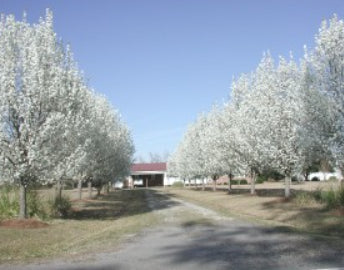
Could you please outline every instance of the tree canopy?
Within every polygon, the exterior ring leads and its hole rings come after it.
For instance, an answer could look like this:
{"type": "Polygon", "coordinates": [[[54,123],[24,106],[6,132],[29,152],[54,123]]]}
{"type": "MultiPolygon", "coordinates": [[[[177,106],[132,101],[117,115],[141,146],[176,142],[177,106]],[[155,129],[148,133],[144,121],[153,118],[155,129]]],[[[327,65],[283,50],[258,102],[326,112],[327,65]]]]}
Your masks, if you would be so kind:
{"type": "MultiPolygon", "coordinates": [[[[268,169],[273,170],[285,176],[285,196],[289,198],[291,177],[308,171],[314,163],[323,160],[329,161],[343,171],[344,165],[344,22],[335,16],[328,21],[324,20],[315,39],[315,46],[313,50],[305,49],[304,56],[299,63],[295,62],[292,56],[288,59],[281,57],[276,62],[269,53],[265,53],[256,70],[248,74],[243,74],[233,80],[230,98],[223,106],[218,106],[206,114],[202,114],[189,128],[176,150],[171,156],[169,162],[171,166],[170,174],[186,177],[204,176],[209,177],[214,174],[250,174],[253,185],[256,175],[268,169]]],[[[254,184],[251,191],[254,193],[254,184]]]]}
{"type": "Polygon", "coordinates": [[[53,29],[53,15],[48,9],[45,16],[36,24],[29,24],[24,17],[21,21],[15,19],[14,15],[2,16],[0,23],[0,173],[0,181],[18,184],[21,190],[20,217],[26,217],[26,190],[29,185],[36,182],[53,182],[62,179],[91,179],[100,183],[128,174],[134,149],[130,133],[117,111],[112,108],[108,101],[88,87],[74,60],[69,46],[65,46],[57,37],[53,29]]]}

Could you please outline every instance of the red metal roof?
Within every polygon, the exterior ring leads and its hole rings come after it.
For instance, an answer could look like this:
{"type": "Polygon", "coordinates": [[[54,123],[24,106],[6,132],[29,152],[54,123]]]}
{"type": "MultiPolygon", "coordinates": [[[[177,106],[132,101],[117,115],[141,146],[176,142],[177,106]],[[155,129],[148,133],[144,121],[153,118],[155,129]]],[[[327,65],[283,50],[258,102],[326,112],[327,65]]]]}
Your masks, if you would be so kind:
{"type": "Polygon", "coordinates": [[[167,169],[167,163],[138,163],[136,164],[132,164],[131,169],[132,172],[145,171],[166,171],[167,169]]]}

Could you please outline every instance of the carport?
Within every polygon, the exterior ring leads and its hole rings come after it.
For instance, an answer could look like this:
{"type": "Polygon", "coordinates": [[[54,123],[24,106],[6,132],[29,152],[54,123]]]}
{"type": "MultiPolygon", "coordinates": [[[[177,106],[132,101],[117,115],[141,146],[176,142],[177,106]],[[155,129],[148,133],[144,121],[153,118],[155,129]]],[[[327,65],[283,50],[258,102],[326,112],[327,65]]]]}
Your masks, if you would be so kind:
{"type": "Polygon", "coordinates": [[[167,169],[166,163],[136,163],[138,164],[133,164],[131,167],[131,171],[130,176],[128,179],[128,187],[145,187],[164,186],[166,177],[166,173],[167,169]]]}

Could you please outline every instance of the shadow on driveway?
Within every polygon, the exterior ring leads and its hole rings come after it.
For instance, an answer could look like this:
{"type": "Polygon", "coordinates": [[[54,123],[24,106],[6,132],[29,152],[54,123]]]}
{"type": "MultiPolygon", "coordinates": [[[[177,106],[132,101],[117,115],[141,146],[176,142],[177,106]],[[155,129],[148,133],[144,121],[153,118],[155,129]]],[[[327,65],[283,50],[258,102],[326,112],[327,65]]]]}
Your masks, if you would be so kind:
{"type": "Polygon", "coordinates": [[[91,199],[76,201],[73,202],[72,212],[66,219],[85,220],[114,220],[123,217],[141,214],[152,211],[172,207],[179,203],[173,200],[172,200],[170,195],[160,193],[155,190],[143,189],[137,189],[133,190],[129,190],[113,191],[106,195],[102,195],[95,199],[91,199]],[[153,209],[149,205],[149,199],[152,197],[160,202],[153,209]]]}
{"type": "MultiPolygon", "coordinates": [[[[277,228],[269,228],[252,226],[245,224],[235,224],[235,222],[229,226],[211,227],[197,227],[187,226],[185,233],[191,237],[191,241],[181,243],[172,245],[166,245],[158,256],[164,256],[170,259],[170,264],[175,265],[196,264],[210,269],[314,269],[344,266],[344,260],[343,255],[344,245],[340,240],[323,239],[319,239],[290,232],[285,227],[277,228]]],[[[167,237],[176,238],[177,234],[173,234],[167,237]]],[[[166,243],[169,239],[165,239],[166,243]]]]}

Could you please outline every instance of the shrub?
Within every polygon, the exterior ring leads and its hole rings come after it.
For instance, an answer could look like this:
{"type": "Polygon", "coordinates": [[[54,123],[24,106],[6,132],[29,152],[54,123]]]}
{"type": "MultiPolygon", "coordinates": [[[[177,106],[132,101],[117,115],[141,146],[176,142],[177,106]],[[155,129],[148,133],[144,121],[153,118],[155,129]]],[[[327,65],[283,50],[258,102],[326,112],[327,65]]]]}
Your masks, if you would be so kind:
{"type": "Polygon", "coordinates": [[[313,195],[316,200],[320,202],[322,201],[322,190],[319,186],[315,191],[312,192],[313,195]]]}
{"type": "Polygon", "coordinates": [[[291,180],[292,182],[296,182],[300,183],[303,182],[304,178],[303,176],[299,175],[296,175],[292,176],[291,180]]]}
{"type": "Polygon", "coordinates": [[[294,199],[293,199],[297,205],[302,206],[308,206],[314,204],[318,201],[316,197],[314,192],[301,191],[296,193],[294,199]]]}
{"type": "Polygon", "coordinates": [[[10,186],[7,185],[0,188],[0,219],[11,218],[17,216],[19,212],[19,195],[16,189],[10,186]]]}
{"type": "Polygon", "coordinates": [[[234,185],[242,185],[240,184],[244,185],[247,185],[248,183],[246,179],[235,179],[231,181],[231,184],[234,185]]]}
{"type": "Polygon", "coordinates": [[[266,177],[265,178],[268,180],[266,181],[278,181],[284,179],[284,176],[278,172],[271,169],[267,169],[265,170],[260,174],[266,177]]]}
{"type": "Polygon", "coordinates": [[[62,198],[57,197],[52,201],[50,202],[51,214],[54,217],[67,217],[71,209],[71,203],[68,197],[64,196],[60,197],[62,198]]]}
{"type": "MultiPolygon", "coordinates": [[[[5,186],[0,189],[0,219],[13,218],[19,215],[19,195],[18,188],[13,186],[5,186]]],[[[48,217],[47,211],[44,207],[45,203],[35,190],[28,190],[27,195],[27,214],[29,218],[35,216],[44,219],[48,217]]]]}
{"type": "Polygon", "coordinates": [[[46,202],[41,198],[36,190],[29,190],[29,192],[27,194],[27,202],[28,216],[31,217],[35,216],[40,218],[42,219],[46,219],[48,216],[48,212],[44,205],[46,205],[46,202]]]}
{"type": "Polygon", "coordinates": [[[72,180],[65,180],[63,183],[63,189],[67,190],[71,190],[75,188],[75,182],[72,180]]]}
{"type": "Polygon", "coordinates": [[[180,188],[184,187],[184,183],[180,181],[176,181],[178,182],[174,182],[172,185],[172,187],[180,188]]]}
{"type": "Polygon", "coordinates": [[[340,205],[339,204],[336,192],[332,187],[331,189],[327,191],[323,191],[321,197],[322,201],[327,205],[327,208],[331,209],[336,207],[340,205]]]}
{"type": "Polygon", "coordinates": [[[338,201],[340,206],[344,206],[344,186],[342,185],[340,185],[338,192],[338,201]]]}
{"type": "Polygon", "coordinates": [[[337,207],[344,206],[344,186],[339,186],[341,187],[332,187],[332,188],[328,190],[324,190],[318,189],[312,193],[314,198],[318,201],[325,204],[328,209],[337,208],[337,207]]]}
{"type": "Polygon", "coordinates": [[[326,191],[322,192],[322,199],[325,204],[326,202],[327,207],[331,209],[331,208],[335,208],[340,206],[344,206],[344,188],[342,185],[338,187],[333,187],[328,191],[326,191]]]}
{"type": "Polygon", "coordinates": [[[330,182],[338,182],[338,181],[337,177],[333,176],[332,176],[327,180],[330,182]]]}
{"type": "Polygon", "coordinates": [[[259,175],[256,180],[256,183],[259,184],[264,182],[268,180],[268,178],[264,175],[259,175]]]}

